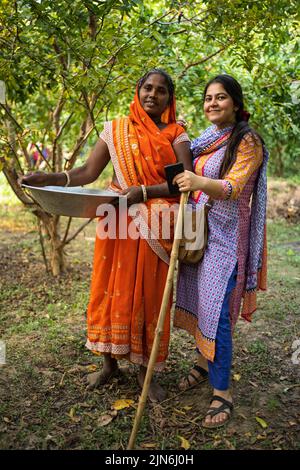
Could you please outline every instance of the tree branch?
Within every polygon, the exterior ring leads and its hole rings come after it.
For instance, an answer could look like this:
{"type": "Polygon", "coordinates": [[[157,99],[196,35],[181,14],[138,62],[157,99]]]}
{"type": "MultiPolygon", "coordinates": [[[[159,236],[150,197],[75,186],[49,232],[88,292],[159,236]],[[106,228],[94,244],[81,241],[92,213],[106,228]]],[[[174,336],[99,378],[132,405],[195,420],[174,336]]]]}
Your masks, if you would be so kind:
{"type": "Polygon", "coordinates": [[[5,111],[9,117],[18,128],[22,131],[23,131],[23,128],[22,127],[16,120],[12,115],[8,109],[8,106],[5,104],[0,103],[0,105],[5,111]]]}
{"type": "Polygon", "coordinates": [[[93,220],[95,219],[92,218],[90,219],[79,228],[75,233],[75,234],[68,239],[66,240],[64,245],[66,245],[70,243],[86,226],[93,220]]]}
{"type": "Polygon", "coordinates": [[[60,128],[56,137],[56,140],[58,140],[61,136],[64,129],[67,125],[70,120],[74,114],[74,112],[72,112],[68,117],[61,127],[60,128]]]}
{"type": "Polygon", "coordinates": [[[72,217],[69,217],[67,226],[64,237],[61,243],[62,248],[63,247],[66,241],[68,235],[72,220],[72,217]]]}
{"type": "Polygon", "coordinates": [[[229,44],[222,47],[215,52],[195,62],[189,64],[185,66],[184,70],[179,74],[178,78],[180,79],[184,77],[184,76],[190,68],[201,64],[209,60],[227,48],[231,44],[229,44]]]}
{"type": "MultiPolygon", "coordinates": [[[[56,134],[53,142],[52,155],[52,168],[54,172],[56,171],[60,171],[61,162],[61,158],[57,159],[57,158],[58,136],[60,131],[60,127],[59,123],[62,110],[65,103],[64,94],[65,90],[63,89],[62,91],[56,107],[53,113],[53,123],[56,134]]],[[[62,155],[58,155],[59,158],[62,155]]]]}

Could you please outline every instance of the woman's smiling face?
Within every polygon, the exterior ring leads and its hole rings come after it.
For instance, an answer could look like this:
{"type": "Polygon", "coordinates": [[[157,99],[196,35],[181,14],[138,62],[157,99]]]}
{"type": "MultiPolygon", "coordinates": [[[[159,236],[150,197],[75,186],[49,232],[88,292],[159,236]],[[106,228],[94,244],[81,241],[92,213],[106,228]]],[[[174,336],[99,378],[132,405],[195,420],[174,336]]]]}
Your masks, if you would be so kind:
{"type": "Polygon", "coordinates": [[[236,113],[238,109],[230,95],[226,91],[222,85],[222,84],[216,82],[209,85],[204,98],[204,112],[206,117],[210,122],[214,124],[219,128],[223,128],[236,122],[236,113]]]}
{"type": "Polygon", "coordinates": [[[139,97],[140,103],[143,108],[146,112],[151,118],[159,118],[165,110],[169,104],[170,96],[167,84],[164,77],[157,73],[153,73],[147,78],[141,87],[139,91],[139,97]]]}

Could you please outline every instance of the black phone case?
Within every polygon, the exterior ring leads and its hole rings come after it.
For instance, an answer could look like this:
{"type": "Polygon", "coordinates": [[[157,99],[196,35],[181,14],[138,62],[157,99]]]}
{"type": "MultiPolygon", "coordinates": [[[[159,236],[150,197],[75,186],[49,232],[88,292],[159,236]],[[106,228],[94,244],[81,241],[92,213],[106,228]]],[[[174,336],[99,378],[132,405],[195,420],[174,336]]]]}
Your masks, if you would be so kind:
{"type": "Polygon", "coordinates": [[[166,179],[167,181],[170,194],[180,194],[179,189],[177,184],[173,185],[172,182],[174,177],[178,174],[184,172],[184,168],[183,163],[179,162],[180,163],[172,164],[168,165],[164,167],[165,171],[166,179]]]}

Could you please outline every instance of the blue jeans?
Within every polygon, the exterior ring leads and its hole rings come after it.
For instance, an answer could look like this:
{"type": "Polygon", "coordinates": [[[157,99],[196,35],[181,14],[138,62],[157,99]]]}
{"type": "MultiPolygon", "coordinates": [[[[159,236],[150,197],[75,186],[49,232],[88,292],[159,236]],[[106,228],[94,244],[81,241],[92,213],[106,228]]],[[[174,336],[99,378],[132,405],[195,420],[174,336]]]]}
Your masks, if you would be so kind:
{"type": "Polygon", "coordinates": [[[208,365],[209,381],[213,388],[223,391],[228,390],[230,383],[231,368],[232,362],[232,337],[230,319],[229,305],[230,295],[236,284],[237,271],[237,267],[235,267],[228,282],[220,316],[216,337],[215,354],[214,362],[208,361],[208,365]]]}

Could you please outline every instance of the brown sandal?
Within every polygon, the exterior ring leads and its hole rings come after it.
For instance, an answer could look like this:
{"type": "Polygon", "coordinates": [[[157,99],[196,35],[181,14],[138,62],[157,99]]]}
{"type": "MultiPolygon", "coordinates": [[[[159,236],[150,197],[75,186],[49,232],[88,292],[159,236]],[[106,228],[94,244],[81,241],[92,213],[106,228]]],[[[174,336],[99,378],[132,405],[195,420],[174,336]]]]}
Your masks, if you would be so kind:
{"type": "Polygon", "coordinates": [[[195,386],[204,382],[208,379],[208,373],[205,369],[200,366],[196,364],[195,364],[187,376],[183,378],[179,385],[179,390],[183,391],[187,390],[195,386]],[[198,373],[197,375],[192,371],[196,371],[198,373]]]}
{"type": "Polygon", "coordinates": [[[214,400],[219,401],[223,404],[217,407],[210,407],[207,412],[205,417],[202,421],[202,427],[209,429],[218,428],[223,426],[228,423],[232,416],[233,410],[233,403],[217,395],[214,395],[211,400],[210,402],[211,404],[214,400]],[[222,422],[218,423],[207,424],[204,419],[208,416],[209,416],[213,417],[220,413],[224,413],[228,416],[222,422]]]}

